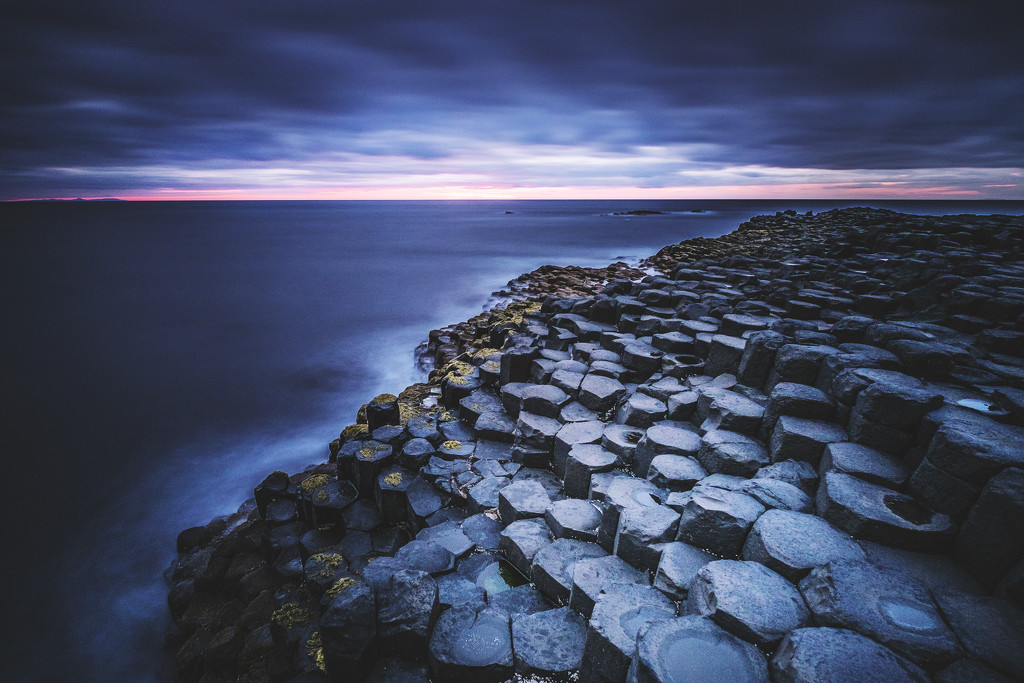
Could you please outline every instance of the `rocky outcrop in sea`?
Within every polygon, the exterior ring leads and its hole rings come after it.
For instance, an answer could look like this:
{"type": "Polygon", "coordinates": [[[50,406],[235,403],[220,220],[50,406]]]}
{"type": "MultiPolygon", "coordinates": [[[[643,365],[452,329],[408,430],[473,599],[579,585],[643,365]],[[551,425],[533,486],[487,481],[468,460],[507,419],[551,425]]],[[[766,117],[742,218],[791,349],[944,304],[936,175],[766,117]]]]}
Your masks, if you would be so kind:
{"type": "Polygon", "coordinates": [[[874,209],[850,209],[803,215],[790,212],[754,217],[727,236],[668,245],[637,269],[621,264],[595,269],[545,267],[509,284],[503,306],[432,334],[419,353],[433,368],[430,382],[372,399],[329,446],[329,458],[301,473],[271,472],[236,513],[180,534],[168,601],[178,632],[171,641],[177,681],[492,681],[521,680],[641,681],[700,680],[759,681],[1007,681],[1024,679],[1024,221],[1010,216],[915,216],[874,209]]]}

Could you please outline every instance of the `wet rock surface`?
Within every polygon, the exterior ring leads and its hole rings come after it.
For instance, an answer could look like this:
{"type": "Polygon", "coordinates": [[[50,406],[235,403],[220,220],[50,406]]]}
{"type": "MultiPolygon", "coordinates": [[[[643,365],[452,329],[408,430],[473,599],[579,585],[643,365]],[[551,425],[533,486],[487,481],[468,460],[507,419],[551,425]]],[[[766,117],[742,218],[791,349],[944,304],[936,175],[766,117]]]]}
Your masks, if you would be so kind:
{"type": "Polygon", "coordinates": [[[271,473],[237,513],[180,534],[167,601],[179,632],[170,640],[177,680],[506,681],[519,674],[549,680],[639,681],[708,680],[840,681],[1017,680],[1024,678],[1024,545],[1020,531],[1024,518],[1024,351],[1024,225],[1019,217],[918,217],[867,208],[799,214],[754,217],[728,236],[672,244],[646,261],[647,273],[618,263],[603,269],[546,266],[509,283],[502,306],[433,333],[418,352],[431,381],[373,399],[330,446],[328,461],[297,474],[271,473]]]}

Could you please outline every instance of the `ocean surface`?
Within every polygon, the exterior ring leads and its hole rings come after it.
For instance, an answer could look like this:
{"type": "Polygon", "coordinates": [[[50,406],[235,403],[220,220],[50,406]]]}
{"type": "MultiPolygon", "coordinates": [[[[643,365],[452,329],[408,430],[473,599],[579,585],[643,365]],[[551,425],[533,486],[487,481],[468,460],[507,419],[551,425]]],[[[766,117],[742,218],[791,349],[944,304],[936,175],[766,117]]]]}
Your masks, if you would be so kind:
{"type": "Polygon", "coordinates": [[[275,468],[293,472],[327,459],[327,445],[370,397],[425,379],[415,368],[413,350],[430,330],[480,313],[506,281],[544,264],[602,266],[617,260],[634,262],[670,243],[696,236],[719,236],[755,214],[869,205],[917,213],[1024,213],[1021,202],[603,201],[469,201],[461,202],[81,202],[0,204],[0,277],[2,281],[2,459],[3,581],[1,681],[168,681],[171,669],[161,647],[170,627],[162,575],[172,560],[177,532],[238,508],[264,476],[275,468]],[[669,211],[668,215],[610,216],[636,208],[669,211]]]}

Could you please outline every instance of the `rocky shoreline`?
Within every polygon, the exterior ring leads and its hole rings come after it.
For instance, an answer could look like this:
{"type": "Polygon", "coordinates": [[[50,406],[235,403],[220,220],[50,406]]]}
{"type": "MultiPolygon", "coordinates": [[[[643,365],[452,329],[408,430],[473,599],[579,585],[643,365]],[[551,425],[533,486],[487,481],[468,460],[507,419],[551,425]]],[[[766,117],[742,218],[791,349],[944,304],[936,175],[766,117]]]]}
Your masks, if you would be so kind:
{"type": "Polygon", "coordinates": [[[1024,305],[1024,218],[1007,216],[913,216],[871,208],[798,215],[793,211],[753,218],[728,235],[667,246],[635,269],[621,262],[602,269],[546,266],[509,283],[502,306],[432,334],[418,353],[432,369],[429,382],[371,400],[331,444],[327,461],[296,474],[271,472],[235,514],[180,533],[168,602],[178,633],[168,641],[179,681],[503,681],[508,680],[667,681],[684,668],[692,680],[1004,681],[1024,679],[1024,305]]]}

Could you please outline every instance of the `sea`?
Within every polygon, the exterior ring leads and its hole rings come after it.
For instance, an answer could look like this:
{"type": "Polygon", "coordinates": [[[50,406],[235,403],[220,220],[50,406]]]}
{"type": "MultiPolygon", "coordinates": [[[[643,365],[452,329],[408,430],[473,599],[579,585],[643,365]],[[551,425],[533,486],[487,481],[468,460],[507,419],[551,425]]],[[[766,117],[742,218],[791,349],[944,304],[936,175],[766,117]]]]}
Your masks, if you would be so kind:
{"type": "Polygon", "coordinates": [[[1024,202],[632,201],[496,201],[26,202],[0,204],[0,315],[2,320],[0,469],[1,681],[170,681],[172,668],[162,645],[172,626],[166,607],[165,571],[174,559],[178,532],[236,510],[271,470],[297,472],[328,459],[328,445],[369,398],[425,379],[413,351],[432,329],[469,318],[493,303],[491,295],[516,276],[545,264],[602,266],[614,261],[637,262],[667,244],[698,236],[715,237],[731,231],[750,216],[790,209],[816,212],[844,206],[872,206],[922,214],[991,213],[1024,214],[1024,202]],[[615,215],[636,210],[662,211],[655,215],[615,215]]]}

